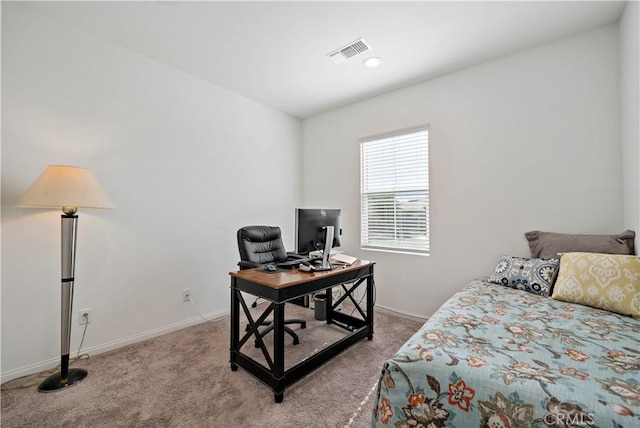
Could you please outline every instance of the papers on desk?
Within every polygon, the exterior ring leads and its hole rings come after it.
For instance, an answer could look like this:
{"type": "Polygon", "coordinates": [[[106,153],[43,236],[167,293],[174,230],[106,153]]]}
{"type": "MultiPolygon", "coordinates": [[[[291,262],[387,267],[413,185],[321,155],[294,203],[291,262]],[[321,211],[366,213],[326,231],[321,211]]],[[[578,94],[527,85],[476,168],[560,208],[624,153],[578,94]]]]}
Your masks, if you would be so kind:
{"type": "Polygon", "coordinates": [[[338,253],[340,254],[331,255],[330,259],[333,263],[334,262],[345,264],[350,266],[351,265],[355,263],[358,259],[358,258],[347,255],[343,253],[338,253]]]}

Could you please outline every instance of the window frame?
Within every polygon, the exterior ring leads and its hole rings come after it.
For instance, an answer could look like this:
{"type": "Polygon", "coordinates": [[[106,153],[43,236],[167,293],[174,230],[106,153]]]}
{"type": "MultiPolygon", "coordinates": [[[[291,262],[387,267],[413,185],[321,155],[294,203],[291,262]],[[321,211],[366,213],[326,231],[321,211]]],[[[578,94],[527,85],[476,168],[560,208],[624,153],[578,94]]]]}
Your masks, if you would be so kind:
{"type": "MultiPolygon", "coordinates": [[[[430,192],[429,139],[430,127],[428,123],[365,137],[358,139],[360,154],[360,248],[364,250],[388,252],[426,256],[430,256],[430,229],[429,225],[430,209],[430,192]],[[365,171],[365,159],[364,144],[375,142],[382,143],[387,140],[406,136],[425,131],[424,141],[426,162],[423,179],[425,183],[412,188],[400,186],[392,190],[378,191],[365,191],[365,182],[372,175],[365,171]],[[381,245],[381,240],[371,239],[372,227],[370,223],[370,216],[367,210],[372,200],[366,196],[393,196],[394,200],[390,205],[383,202],[382,208],[393,210],[393,238],[389,238],[391,245],[381,245]],[[424,199],[424,212],[420,209],[408,211],[412,214],[424,215],[424,220],[420,219],[416,226],[410,226],[405,228],[399,227],[398,212],[398,195],[406,194],[411,193],[424,199]],[[408,234],[419,232],[422,234],[408,239],[399,238],[403,233],[398,233],[399,231],[408,234]],[[420,239],[425,240],[423,244],[418,243],[420,239]]],[[[397,187],[399,169],[404,165],[409,165],[413,167],[419,167],[419,160],[416,161],[393,166],[393,175],[396,185],[390,187],[397,187]]],[[[402,150],[393,153],[402,154],[402,150]]],[[[378,220],[385,218],[381,215],[378,220]]],[[[370,155],[367,161],[371,162],[370,155]]],[[[407,149],[405,153],[411,151],[407,149]]]]}

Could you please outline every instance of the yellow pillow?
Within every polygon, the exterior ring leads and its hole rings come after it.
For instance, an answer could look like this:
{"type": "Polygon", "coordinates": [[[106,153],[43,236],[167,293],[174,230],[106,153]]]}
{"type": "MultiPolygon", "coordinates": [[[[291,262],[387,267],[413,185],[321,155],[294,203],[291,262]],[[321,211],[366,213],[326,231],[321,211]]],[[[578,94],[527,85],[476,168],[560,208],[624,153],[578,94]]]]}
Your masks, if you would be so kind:
{"type": "Polygon", "coordinates": [[[574,252],[576,253],[565,253],[561,255],[559,272],[552,295],[553,299],[585,305],[639,318],[640,319],[640,256],[574,252]]]}

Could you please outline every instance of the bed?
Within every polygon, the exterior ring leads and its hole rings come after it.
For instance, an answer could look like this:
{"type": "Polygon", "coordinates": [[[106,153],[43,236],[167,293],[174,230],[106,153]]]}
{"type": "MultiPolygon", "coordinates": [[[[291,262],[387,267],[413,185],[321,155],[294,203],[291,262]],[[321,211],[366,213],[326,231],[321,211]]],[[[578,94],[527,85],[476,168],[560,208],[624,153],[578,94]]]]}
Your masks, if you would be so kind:
{"type": "Polygon", "coordinates": [[[640,257],[576,252],[563,254],[558,261],[556,271],[539,268],[536,275],[547,278],[547,287],[534,280],[534,273],[526,280],[510,278],[509,272],[527,270],[525,260],[539,266],[549,259],[514,258],[506,268],[503,255],[491,277],[473,280],[446,302],[382,367],[372,415],[372,427],[506,427],[555,426],[640,427],[640,321],[636,312],[640,306],[640,257]],[[622,281],[632,311],[620,304],[620,298],[609,308],[602,299],[586,304],[585,299],[593,294],[585,271],[608,277],[609,293],[613,279],[622,281]],[[578,282],[589,292],[578,297],[575,289],[578,282]],[[561,295],[568,290],[569,297],[561,295]]]}

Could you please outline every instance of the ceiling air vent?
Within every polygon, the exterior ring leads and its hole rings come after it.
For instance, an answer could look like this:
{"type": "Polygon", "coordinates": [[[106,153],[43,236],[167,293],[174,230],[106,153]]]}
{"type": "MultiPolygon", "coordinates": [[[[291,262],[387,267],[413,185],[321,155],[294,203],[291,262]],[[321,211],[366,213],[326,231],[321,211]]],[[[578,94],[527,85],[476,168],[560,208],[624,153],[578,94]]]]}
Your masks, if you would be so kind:
{"type": "Polygon", "coordinates": [[[352,42],[347,45],[328,54],[335,63],[341,63],[354,56],[367,51],[371,49],[367,42],[361,38],[357,40],[352,42]]]}

